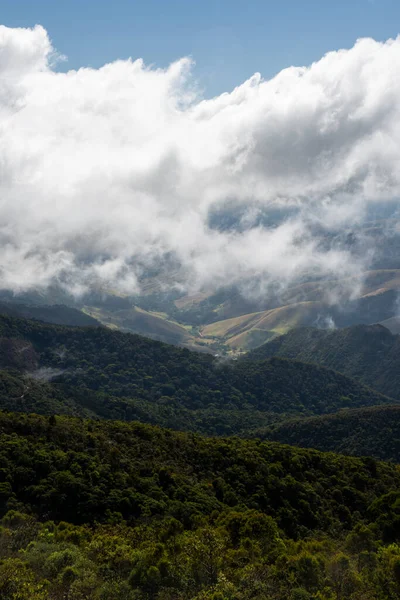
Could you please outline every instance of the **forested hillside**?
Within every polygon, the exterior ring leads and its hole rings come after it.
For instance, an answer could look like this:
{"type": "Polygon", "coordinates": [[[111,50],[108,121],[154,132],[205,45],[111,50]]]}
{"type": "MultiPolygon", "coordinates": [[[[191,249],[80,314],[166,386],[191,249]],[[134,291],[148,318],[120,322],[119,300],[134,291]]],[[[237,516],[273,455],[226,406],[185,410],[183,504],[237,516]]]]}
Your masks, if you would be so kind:
{"type": "Polygon", "coordinates": [[[356,325],[345,329],[327,330],[312,328],[304,328],[294,329],[286,334],[271,341],[250,353],[247,357],[257,360],[278,356],[303,361],[316,363],[341,372],[350,377],[354,378],[384,394],[400,400],[400,335],[394,335],[387,329],[381,325],[356,325]]]}
{"type": "Polygon", "coordinates": [[[78,309],[63,305],[59,305],[55,304],[51,305],[29,305],[11,302],[0,301],[0,313],[14,317],[33,319],[54,324],[74,326],[99,326],[100,322],[94,318],[78,309]]]}
{"type": "Polygon", "coordinates": [[[374,455],[397,460],[397,409],[386,405],[393,401],[330,369],[284,358],[225,361],[137,336],[101,328],[63,327],[5,316],[0,317],[0,407],[10,412],[0,411],[0,597],[5,600],[275,600],[370,600],[400,597],[400,515],[399,508],[400,472],[397,466],[378,462],[373,457],[353,458],[254,439],[202,437],[196,433],[258,435],[267,430],[272,438],[287,429],[285,443],[301,444],[300,428],[310,422],[311,431],[303,434],[316,446],[359,453],[367,446],[374,455]],[[192,432],[178,432],[138,422],[128,423],[109,419],[140,420],[192,432]],[[325,415],[301,420],[281,424],[286,418],[325,415]],[[330,413],[337,411],[337,422],[332,427],[330,413]],[[358,436],[344,436],[357,427],[358,436]],[[360,411],[341,409],[363,407],[360,411]]]}
{"type": "Polygon", "coordinates": [[[61,327],[2,316],[0,320],[0,366],[29,373],[21,378],[21,389],[28,388],[22,402],[11,403],[9,397],[0,401],[3,407],[47,413],[53,402],[52,412],[59,413],[59,398],[67,398],[69,408],[60,412],[126,420],[138,420],[184,430],[193,430],[209,434],[243,434],[289,416],[328,414],[345,407],[350,408],[387,404],[393,401],[361,385],[338,373],[313,365],[281,359],[221,362],[213,357],[167,345],[138,336],[100,328],[75,328],[61,327]],[[50,379],[53,390],[47,398],[46,388],[42,388],[44,408],[40,394],[36,393],[37,405],[31,395],[30,376],[43,373],[50,379]]]}
{"type": "Polygon", "coordinates": [[[44,369],[37,371],[37,380],[30,376],[25,376],[17,371],[0,370],[0,409],[8,411],[12,411],[28,413],[36,413],[46,415],[58,414],[62,415],[96,417],[96,414],[82,406],[72,397],[68,397],[64,394],[61,386],[50,383],[40,377],[47,377],[50,371],[44,369]]]}
{"type": "Polygon", "coordinates": [[[400,463],[400,406],[395,406],[376,407],[351,410],[344,410],[332,415],[288,420],[283,423],[264,430],[255,431],[254,435],[263,438],[303,447],[314,448],[325,451],[332,451],[351,455],[368,456],[400,463]]]}
{"type": "Polygon", "coordinates": [[[380,590],[393,590],[390,597],[398,598],[397,568],[400,558],[399,469],[370,459],[356,459],[270,443],[233,439],[206,439],[193,434],[177,433],[145,425],[0,413],[0,513],[3,517],[0,532],[0,597],[5,600],[84,599],[122,600],[145,599],[260,600],[266,598],[381,598],[380,590]]]}

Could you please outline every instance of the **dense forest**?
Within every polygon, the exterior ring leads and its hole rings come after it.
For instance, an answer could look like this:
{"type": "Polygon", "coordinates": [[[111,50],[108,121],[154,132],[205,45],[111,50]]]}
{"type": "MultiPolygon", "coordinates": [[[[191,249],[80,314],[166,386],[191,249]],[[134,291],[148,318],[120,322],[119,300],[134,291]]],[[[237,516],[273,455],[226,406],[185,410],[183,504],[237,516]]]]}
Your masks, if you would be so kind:
{"type": "Polygon", "coordinates": [[[297,449],[273,443],[220,438],[204,438],[195,434],[179,433],[141,424],[0,413],[0,597],[5,600],[84,599],[221,599],[308,598],[398,598],[400,594],[400,558],[399,469],[386,463],[297,449]]]}
{"type": "Polygon", "coordinates": [[[248,354],[248,358],[255,360],[261,360],[275,356],[315,363],[336,370],[369,386],[384,394],[400,400],[400,335],[394,335],[386,328],[381,325],[356,325],[343,329],[327,330],[312,328],[305,328],[293,329],[286,334],[278,337],[248,354]]]}
{"type": "Polygon", "coordinates": [[[377,461],[374,457],[398,461],[400,457],[399,407],[389,405],[394,401],[331,369],[290,359],[251,357],[231,362],[101,327],[66,327],[7,316],[0,317],[0,457],[0,598],[6,600],[327,600],[375,600],[400,599],[400,468],[396,465],[377,461]],[[357,458],[294,446],[295,444],[369,457],[357,458]],[[219,437],[233,434],[254,438],[219,437]],[[285,441],[286,445],[260,437],[285,441]]]}
{"type": "Polygon", "coordinates": [[[371,456],[378,459],[392,461],[400,464],[400,406],[382,406],[369,408],[341,411],[335,414],[297,419],[289,419],[281,424],[264,429],[255,430],[253,435],[262,439],[267,439],[302,447],[315,448],[324,451],[331,451],[358,456],[371,456]]]}
{"type": "Polygon", "coordinates": [[[26,376],[15,370],[0,370],[0,409],[11,411],[30,413],[36,413],[46,415],[58,414],[62,415],[95,417],[95,414],[79,405],[73,398],[69,398],[64,395],[60,386],[49,383],[38,378],[42,376],[47,378],[48,372],[47,370],[40,371],[37,380],[30,376],[26,376]]]}
{"type": "Polygon", "coordinates": [[[84,328],[64,327],[2,316],[0,320],[0,366],[9,371],[2,376],[4,381],[11,374],[20,381],[20,393],[16,391],[2,395],[0,387],[0,407],[44,414],[59,413],[130,421],[137,420],[182,430],[190,430],[212,435],[246,434],[258,427],[266,426],[290,416],[307,416],[331,413],[341,409],[388,404],[394,401],[336,372],[314,365],[277,358],[260,361],[221,361],[209,355],[192,352],[134,335],[97,327],[84,328]],[[49,384],[32,386],[31,376],[52,378],[49,384]]]}

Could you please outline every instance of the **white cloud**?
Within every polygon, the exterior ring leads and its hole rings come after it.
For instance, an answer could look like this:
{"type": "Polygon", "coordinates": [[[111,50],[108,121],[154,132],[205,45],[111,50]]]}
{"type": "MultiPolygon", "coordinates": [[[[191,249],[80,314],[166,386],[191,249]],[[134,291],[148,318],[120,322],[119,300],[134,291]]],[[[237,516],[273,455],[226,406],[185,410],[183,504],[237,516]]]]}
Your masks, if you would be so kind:
{"type": "Polygon", "coordinates": [[[257,74],[231,92],[207,101],[197,97],[190,73],[191,60],[184,58],[164,70],[146,67],[141,60],[116,61],[96,70],[87,68],[60,74],[51,67],[56,55],[45,30],[38,26],[31,30],[0,28],[0,287],[22,290],[59,282],[78,294],[95,283],[118,287],[128,292],[138,290],[137,279],[143,271],[173,256],[175,280],[194,289],[229,284],[251,276],[278,280],[283,286],[306,270],[323,275],[348,275],[358,272],[362,265],[344,249],[322,246],[314,231],[317,224],[340,229],[352,219],[361,220],[368,203],[400,197],[400,39],[379,43],[369,39],[359,40],[351,50],[331,52],[308,68],[288,68],[267,82],[257,74]],[[240,230],[210,228],[208,215],[229,202],[244,211],[240,230]],[[255,216],[283,205],[296,208],[296,213],[273,228],[254,224],[255,216]]]}

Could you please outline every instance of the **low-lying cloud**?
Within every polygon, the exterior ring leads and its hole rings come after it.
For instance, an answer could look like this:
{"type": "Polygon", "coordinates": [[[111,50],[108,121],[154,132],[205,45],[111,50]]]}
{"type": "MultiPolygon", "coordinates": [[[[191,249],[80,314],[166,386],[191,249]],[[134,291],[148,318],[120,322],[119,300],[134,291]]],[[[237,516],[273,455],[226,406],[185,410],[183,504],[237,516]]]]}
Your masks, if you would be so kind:
{"type": "Polygon", "coordinates": [[[352,49],[331,52],[309,67],[289,67],[267,82],[258,73],[232,91],[212,99],[201,99],[191,74],[192,62],[186,57],[163,69],[145,66],[141,60],[116,61],[98,69],[83,68],[61,74],[54,69],[58,56],[42,26],[31,29],[0,28],[0,288],[21,291],[56,283],[79,295],[92,286],[110,286],[129,293],[138,292],[140,277],[148,270],[166,264],[168,285],[179,284],[188,289],[213,288],[252,278],[267,282],[277,281],[283,286],[307,272],[320,276],[351,276],[365,268],[374,248],[356,258],[348,247],[326,243],[326,232],[361,223],[370,204],[397,199],[400,194],[400,38],[382,43],[369,39],[359,40],[352,49]],[[240,213],[240,226],[223,227],[223,218],[215,224],[211,216],[240,213]],[[278,211],[285,215],[277,221],[268,219],[278,211]]]}

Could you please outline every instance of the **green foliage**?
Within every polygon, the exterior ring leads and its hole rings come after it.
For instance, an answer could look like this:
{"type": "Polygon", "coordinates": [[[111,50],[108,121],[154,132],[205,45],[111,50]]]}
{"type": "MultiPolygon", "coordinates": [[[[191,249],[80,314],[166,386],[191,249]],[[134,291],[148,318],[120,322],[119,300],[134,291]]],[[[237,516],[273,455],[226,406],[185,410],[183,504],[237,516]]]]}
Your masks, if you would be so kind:
{"type": "Polygon", "coordinates": [[[193,600],[334,599],[368,600],[400,598],[400,472],[394,465],[284,446],[274,443],[227,438],[205,438],[193,433],[179,433],[144,424],[87,420],[0,412],[0,456],[2,487],[0,515],[0,597],[9,600],[193,600]]]}
{"type": "Polygon", "coordinates": [[[65,414],[131,421],[136,420],[182,430],[190,430],[211,435],[247,434],[256,428],[297,415],[305,416],[331,413],[346,407],[361,407],[390,403],[389,399],[376,393],[337,373],[314,365],[280,359],[260,361],[243,361],[219,362],[214,357],[163,344],[142,337],[101,328],[68,328],[2,316],[0,320],[0,335],[4,342],[0,347],[0,366],[31,371],[39,367],[52,370],[53,376],[51,383],[33,381],[14,371],[0,374],[0,408],[43,414],[65,414]],[[26,357],[27,365],[21,364],[21,356],[26,357]]]}
{"type": "MultiPolygon", "coordinates": [[[[0,412],[0,598],[6,600],[394,600],[400,600],[400,470],[395,465],[262,441],[233,438],[207,438],[194,433],[176,432],[143,423],[83,419],[87,416],[135,418],[213,433],[242,431],[291,415],[318,415],[350,405],[361,406],[389,400],[333,372],[311,365],[278,359],[218,364],[212,356],[199,355],[141,338],[101,329],[71,329],[0,317],[0,364],[9,369],[0,373],[0,405],[21,412],[0,412]],[[50,383],[29,379],[21,371],[41,367],[63,371],[50,383]],[[42,413],[28,416],[27,409],[42,413]]],[[[305,423],[319,422],[307,433],[316,445],[347,444],[349,452],[358,452],[369,435],[382,443],[382,454],[393,457],[393,436],[386,443],[378,434],[389,438],[388,420],[396,436],[396,408],[382,407],[294,421],[268,431],[278,439],[285,426],[292,443],[305,423]],[[358,433],[350,438],[348,432],[354,426],[358,433]]]]}
{"type": "Polygon", "coordinates": [[[400,335],[394,335],[387,329],[380,325],[355,325],[344,329],[326,330],[305,327],[291,330],[286,334],[271,341],[251,352],[247,358],[258,361],[275,356],[318,364],[340,372],[365,384],[388,396],[400,401],[400,335]]]}
{"type": "MultiPolygon", "coordinates": [[[[50,428],[48,418],[32,415],[0,413],[1,510],[26,511],[51,519],[79,524],[101,521],[116,526],[125,522],[132,524],[154,518],[168,518],[163,534],[168,541],[180,533],[180,527],[193,528],[201,516],[230,510],[229,519],[220,523],[228,530],[235,545],[248,538],[257,542],[264,553],[278,537],[272,516],[287,534],[293,537],[303,536],[314,530],[333,532],[349,528],[358,522],[369,506],[376,511],[396,504],[392,497],[400,483],[400,474],[395,467],[382,463],[375,463],[373,472],[368,461],[282,446],[278,444],[229,438],[204,438],[194,434],[178,433],[143,424],[106,421],[97,422],[61,417],[50,428]],[[244,522],[240,513],[244,508],[261,514],[249,513],[244,522]]],[[[73,542],[67,525],[60,525],[64,542],[73,542]]],[[[21,519],[15,511],[8,518],[21,519]]],[[[85,529],[75,531],[84,539],[85,529]]]]}
{"type": "Polygon", "coordinates": [[[375,463],[374,458],[400,463],[400,406],[384,406],[361,409],[341,411],[332,415],[299,419],[290,419],[281,424],[262,429],[254,430],[252,435],[262,438],[303,447],[310,447],[325,451],[332,451],[350,455],[369,456],[365,460],[373,473],[375,463]]]}
{"type": "MultiPolygon", "coordinates": [[[[202,524],[189,530],[179,530],[172,545],[161,543],[160,535],[167,525],[164,519],[132,526],[124,525],[113,527],[98,524],[88,530],[88,537],[83,541],[67,545],[59,539],[59,534],[65,527],[52,522],[38,523],[35,537],[27,547],[15,548],[12,554],[4,549],[3,540],[13,532],[13,519],[8,519],[0,531],[0,597],[5,600],[80,600],[174,600],[249,600],[271,598],[286,600],[345,600],[396,600],[400,598],[400,547],[396,544],[382,545],[377,529],[374,541],[375,549],[368,552],[368,561],[361,560],[357,550],[348,548],[340,537],[335,539],[318,536],[297,542],[285,537],[270,545],[267,550],[254,552],[256,540],[247,538],[238,544],[233,542],[227,528],[220,523],[230,517],[228,511],[217,523],[212,516],[202,518],[202,524]],[[121,570],[121,559],[125,565],[121,570]]],[[[255,512],[242,512],[242,522],[254,520],[255,512]]],[[[76,526],[69,524],[68,528],[72,531],[76,526]]]]}

